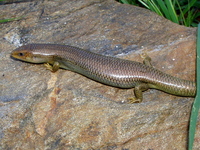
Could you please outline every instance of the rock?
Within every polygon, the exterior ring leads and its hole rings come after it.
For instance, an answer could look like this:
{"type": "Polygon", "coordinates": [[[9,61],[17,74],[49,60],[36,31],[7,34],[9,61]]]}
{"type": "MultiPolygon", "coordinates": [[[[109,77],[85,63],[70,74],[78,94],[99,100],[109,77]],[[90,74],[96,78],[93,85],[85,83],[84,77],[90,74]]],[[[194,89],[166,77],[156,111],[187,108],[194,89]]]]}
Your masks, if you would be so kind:
{"type": "MultiPolygon", "coordinates": [[[[86,49],[100,54],[143,62],[139,54],[146,52],[152,59],[152,64],[157,68],[165,72],[175,76],[190,80],[195,80],[196,35],[196,28],[189,28],[175,24],[145,9],[129,5],[125,5],[118,3],[113,0],[98,0],[66,1],[58,0],[56,1],[41,1],[12,4],[0,6],[1,14],[4,18],[23,17],[21,20],[0,24],[1,29],[0,50],[0,62],[1,66],[0,75],[0,136],[1,140],[0,149],[104,149],[145,149],[186,149],[187,145],[189,116],[194,98],[179,97],[167,94],[157,90],[149,90],[144,93],[144,99],[142,103],[138,104],[130,104],[126,103],[126,99],[134,94],[132,89],[120,89],[108,86],[98,83],[80,75],[69,71],[63,70],[53,73],[45,69],[43,65],[30,64],[15,60],[10,58],[10,52],[17,47],[27,43],[53,43],[71,45],[86,49]]],[[[199,149],[200,147],[198,140],[195,141],[194,149],[199,149]]],[[[196,139],[200,138],[198,125],[196,139]]]]}
{"type": "MultiPolygon", "coordinates": [[[[34,1],[34,0],[2,0],[2,1],[0,1],[0,5],[3,5],[3,4],[23,3],[24,2],[25,3],[25,2],[31,2],[31,1],[34,1]]],[[[35,0],[36,1],[36,0],[35,0]]]]}

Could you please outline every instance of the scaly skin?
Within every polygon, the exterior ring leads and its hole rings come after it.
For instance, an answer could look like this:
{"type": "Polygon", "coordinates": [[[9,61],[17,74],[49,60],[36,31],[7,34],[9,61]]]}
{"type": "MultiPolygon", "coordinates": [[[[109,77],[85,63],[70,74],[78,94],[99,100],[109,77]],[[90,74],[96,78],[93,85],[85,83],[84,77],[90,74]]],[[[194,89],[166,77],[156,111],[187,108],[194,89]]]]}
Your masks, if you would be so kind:
{"type": "Polygon", "coordinates": [[[143,98],[142,96],[142,92],[150,88],[158,89],[171,94],[182,96],[194,97],[196,93],[196,86],[195,82],[190,81],[177,78],[162,72],[152,67],[150,63],[150,58],[146,57],[144,60],[144,64],[138,62],[132,61],[111,57],[101,55],[97,54],[78,48],[70,46],[65,45],[49,44],[30,44],[19,47],[11,53],[11,56],[17,59],[28,62],[35,63],[45,63],[48,69],[55,73],[59,68],[63,68],[71,71],[76,72],[85,76],[92,79],[105,84],[121,88],[131,88],[135,87],[134,91],[135,93],[135,98],[129,98],[131,103],[137,102],[141,102],[143,98]]]}

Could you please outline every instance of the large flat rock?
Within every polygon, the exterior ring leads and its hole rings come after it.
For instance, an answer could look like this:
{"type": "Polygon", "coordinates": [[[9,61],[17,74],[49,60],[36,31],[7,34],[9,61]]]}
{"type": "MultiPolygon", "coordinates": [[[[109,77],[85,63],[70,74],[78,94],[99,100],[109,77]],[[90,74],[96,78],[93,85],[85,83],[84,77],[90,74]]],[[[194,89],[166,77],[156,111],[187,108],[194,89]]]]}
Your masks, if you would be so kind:
{"type": "MultiPolygon", "coordinates": [[[[118,3],[113,0],[82,0],[70,1],[55,0],[57,1],[40,1],[2,5],[0,5],[1,17],[6,18],[19,17],[23,16],[22,20],[0,24],[0,64],[1,68],[0,73],[0,149],[55,149],[110,149],[114,150],[123,149],[131,149],[145,150],[150,149],[161,150],[165,149],[174,150],[185,150],[187,146],[189,115],[194,98],[181,97],[175,96],[156,90],[149,90],[144,93],[144,99],[142,103],[136,104],[128,104],[125,100],[133,95],[133,89],[119,89],[101,84],[75,73],[61,69],[55,73],[50,72],[42,65],[38,65],[21,62],[10,58],[10,54],[13,49],[27,43],[53,43],[70,45],[86,49],[101,54],[142,62],[141,53],[146,52],[152,59],[153,66],[167,73],[181,78],[195,81],[196,33],[196,28],[189,28],[175,24],[163,18],[148,10],[129,5],[125,5],[118,3]]],[[[200,140],[200,121],[198,121],[198,125],[194,150],[200,149],[199,138],[200,140]]]]}

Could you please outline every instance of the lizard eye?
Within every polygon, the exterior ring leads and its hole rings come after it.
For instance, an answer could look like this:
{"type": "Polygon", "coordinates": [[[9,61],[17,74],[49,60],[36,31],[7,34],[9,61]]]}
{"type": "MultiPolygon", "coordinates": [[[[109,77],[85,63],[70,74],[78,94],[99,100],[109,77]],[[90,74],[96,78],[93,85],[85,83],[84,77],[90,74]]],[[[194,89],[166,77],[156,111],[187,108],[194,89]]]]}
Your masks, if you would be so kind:
{"type": "Polygon", "coordinates": [[[18,53],[19,56],[24,56],[24,53],[18,53]]]}

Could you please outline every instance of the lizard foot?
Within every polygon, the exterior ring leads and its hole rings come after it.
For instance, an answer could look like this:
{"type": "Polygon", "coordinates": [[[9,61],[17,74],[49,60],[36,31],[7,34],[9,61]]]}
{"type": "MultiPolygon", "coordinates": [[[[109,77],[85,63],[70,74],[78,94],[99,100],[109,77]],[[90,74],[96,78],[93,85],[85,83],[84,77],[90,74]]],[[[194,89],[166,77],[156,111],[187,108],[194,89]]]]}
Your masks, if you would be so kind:
{"type": "Polygon", "coordinates": [[[137,99],[133,97],[129,97],[131,98],[128,98],[128,103],[132,104],[135,103],[140,103],[141,101],[141,99],[137,99]]]}
{"type": "Polygon", "coordinates": [[[143,57],[143,63],[148,66],[152,67],[151,60],[151,58],[146,54],[148,53],[143,53],[141,54],[140,55],[142,59],[143,57]]]}
{"type": "Polygon", "coordinates": [[[53,73],[53,68],[49,63],[45,63],[44,65],[47,69],[48,70],[52,71],[53,73]]]}
{"type": "Polygon", "coordinates": [[[143,59],[147,58],[148,57],[149,57],[147,53],[145,52],[144,52],[140,54],[140,57],[143,59]]]}

